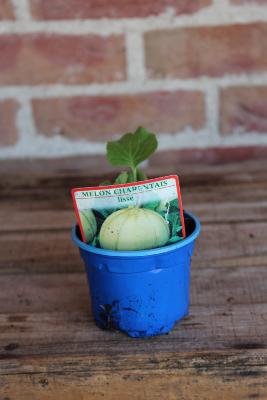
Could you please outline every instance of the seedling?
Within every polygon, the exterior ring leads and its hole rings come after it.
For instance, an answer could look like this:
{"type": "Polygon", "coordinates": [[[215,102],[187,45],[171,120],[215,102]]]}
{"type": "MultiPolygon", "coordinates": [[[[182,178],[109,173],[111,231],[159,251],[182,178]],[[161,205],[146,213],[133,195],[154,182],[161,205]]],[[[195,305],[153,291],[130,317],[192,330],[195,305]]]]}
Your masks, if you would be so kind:
{"type": "Polygon", "coordinates": [[[155,134],[148,132],[144,127],[140,127],[133,133],[126,133],[118,140],[107,142],[107,158],[111,165],[117,167],[123,167],[123,171],[119,173],[114,182],[108,181],[102,182],[98,188],[92,188],[74,189],[73,194],[76,211],[84,241],[95,247],[120,251],[141,250],[161,247],[182,240],[185,236],[185,231],[178,176],[163,177],[149,180],[139,165],[146,160],[154,153],[158,146],[158,142],[155,134]]]}
{"type": "MultiPolygon", "coordinates": [[[[126,133],[118,141],[111,141],[107,143],[107,158],[111,165],[118,167],[128,167],[129,170],[121,172],[115,180],[114,184],[123,184],[146,180],[147,178],[146,174],[139,166],[142,162],[146,160],[154,153],[158,146],[158,142],[155,134],[148,132],[144,127],[140,127],[133,133],[126,133]]],[[[112,184],[112,181],[105,181],[100,185],[105,185],[112,184]]]]}

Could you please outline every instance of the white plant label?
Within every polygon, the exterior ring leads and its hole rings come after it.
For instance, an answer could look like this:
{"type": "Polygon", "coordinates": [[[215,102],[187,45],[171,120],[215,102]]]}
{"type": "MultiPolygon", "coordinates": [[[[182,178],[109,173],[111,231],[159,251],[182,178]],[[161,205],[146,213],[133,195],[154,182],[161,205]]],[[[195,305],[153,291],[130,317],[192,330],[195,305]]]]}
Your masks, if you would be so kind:
{"type": "Polygon", "coordinates": [[[137,182],[124,184],[93,187],[77,188],[72,190],[74,206],[80,229],[82,240],[92,246],[115,250],[141,250],[142,245],[146,249],[169,245],[185,238],[185,228],[180,188],[178,176],[173,175],[137,182]]]}

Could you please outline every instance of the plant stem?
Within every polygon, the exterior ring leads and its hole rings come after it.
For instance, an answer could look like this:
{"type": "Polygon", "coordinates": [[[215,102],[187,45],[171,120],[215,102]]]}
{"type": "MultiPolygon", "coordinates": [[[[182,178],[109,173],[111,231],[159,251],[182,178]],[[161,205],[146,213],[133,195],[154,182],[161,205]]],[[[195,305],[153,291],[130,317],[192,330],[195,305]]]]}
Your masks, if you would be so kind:
{"type": "Polygon", "coordinates": [[[133,175],[133,181],[136,182],[137,180],[137,169],[133,167],[131,167],[133,175]]]}

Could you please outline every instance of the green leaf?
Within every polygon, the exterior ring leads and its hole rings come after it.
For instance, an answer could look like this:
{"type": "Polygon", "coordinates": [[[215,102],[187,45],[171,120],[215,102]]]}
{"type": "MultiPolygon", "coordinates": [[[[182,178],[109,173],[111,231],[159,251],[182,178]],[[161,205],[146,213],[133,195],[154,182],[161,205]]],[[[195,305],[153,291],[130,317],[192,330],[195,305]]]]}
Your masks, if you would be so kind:
{"type": "Polygon", "coordinates": [[[177,232],[181,230],[182,228],[180,219],[180,215],[177,213],[171,213],[170,215],[169,213],[168,219],[171,223],[171,236],[177,235],[177,232]]]}
{"type": "Polygon", "coordinates": [[[97,247],[97,240],[98,242],[96,235],[91,243],[92,246],[97,247]]]}
{"type": "Polygon", "coordinates": [[[94,210],[94,213],[96,217],[96,219],[104,220],[105,219],[117,209],[111,208],[108,209],[100,209],[94,210]]]}
{"type": "Polygon", "coordinates": [[[113,166],[124,166],[129,167],[135,170],[138,165],[143,161],[147,159],[157,148],[158,144],[156,137],[153,133],[150,133],[140,126],[135,133],[128,133],[124,135],[117,141],[112,141],[107,143],[107,158],[113,166]]]}
{"type": "Polygon", "coordinates": [[[178,241],[183,239],[182,232],[182,227],[179,213],[175,212],[173,212],[168,215],[168,220],[170,224],[170,230],[171,234],[168,244],[174,243],[178,241]]]}
{"type": "Polygon", "coordinates": [[[170,203],[170,212],[177,212],[177,213],[179,212],[179,208],[178,199],[173,199],[170,203]]]}
{"type": "Polygon", "coordinates": [[[130,183],[135,182],[134,176],[132,171],[129,171],[128,174],[128,182],[126,183],[130,183]]]}
{"type": "Polygon", "coordinates": [[[99,239],[99,235],[96,235],[91,243],[92,246],[96,247],[100,247],[99,239]]]}
{"type": "Polygon", "coordinates": [[[170,201],[170,205],[171,207],[175,207],[175,208],[179,209],[178,200],[176,197],[175,199],[174,199],[170,201]]]}
{"type": "Polygon", "coordinates": [[[183,239],[183,237],[178,236],[174,236],[172,237],[168,240],[167,244],[172,244],[177,242],[183,239]]]}
{"type": "Polygon", "coordinates": [[[138,181],[142,181],[148,179],[146,175],[141,169],[137,168],[136,171],[136,178],[135,180],[134,175],[132,171],[129,171],[128,174],[128,182],[126,183],[130,183],[138,181]]]}
{"type": "Polygon", "coordinates": [[[142,208],[153,210],[156,210],[159,205],[159,201],[153,201],[146,203],[142,205],[142,208]]]}
{"type": "Polygon", "coordinates": [[[148,178],[144,171],[139,168],[137,168],[137,180],[140,181],[147,180],[148,178]]]}
{"type": "Polygon", "coordinates": [[[115,182],[115,184],[124,184],[128,182],[128,172],[124,171],[125,172],[120,173],[116,179],[115,182]]]}

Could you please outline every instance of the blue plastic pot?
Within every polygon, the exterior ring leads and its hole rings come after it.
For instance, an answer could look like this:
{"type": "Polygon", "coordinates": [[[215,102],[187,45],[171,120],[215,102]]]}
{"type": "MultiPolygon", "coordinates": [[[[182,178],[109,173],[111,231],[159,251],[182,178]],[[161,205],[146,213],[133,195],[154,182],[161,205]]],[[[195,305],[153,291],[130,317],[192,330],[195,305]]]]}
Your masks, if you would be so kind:
{"type": "Polygon", "coordinates": [[[194,247],[195,240],[200,233],[200,224],[198,220],[193,214],[185,212],[185,222],[187,235],[186,239],[174,244],[154,249],[139,251],[118,251],[99,249],[81,242],[80,234],[78,226],[74,226],[72,232],[72,238],[75,244],[79,247],[81,256],[84,261],[91,295],[93,314],[97,325],[102,328],[120,330],[132,337],[141,337],[158,335],[168,333],[172,328],[175,322],[181,319],[188,314],[190,285],[190,262],[194,247]]]}

